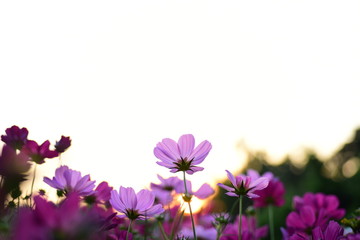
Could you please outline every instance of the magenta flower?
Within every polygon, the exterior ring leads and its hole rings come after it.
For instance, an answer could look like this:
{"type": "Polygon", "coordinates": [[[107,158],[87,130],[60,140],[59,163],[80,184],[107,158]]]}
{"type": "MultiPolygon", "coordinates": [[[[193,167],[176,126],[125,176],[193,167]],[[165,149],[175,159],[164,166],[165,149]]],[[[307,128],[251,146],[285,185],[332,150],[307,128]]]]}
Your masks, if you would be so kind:
{"type": "Polygon", "coordinates": [[[70,137],[68,137],[62,136],[60,140],[56,142],[55,146],[55,150],[59,153],[63,153],[64,152],[70,147],[71,143],[71,141],[70,137]]]}
{"type": "Polygon", "coordinates": [[[39,196],[34,196],[35,205],[35,209],[24,207],[19,209],[13,230],[13,239],[20,240],[37,239],[41,240],[54,239],[87,239],[91,240],[106,239],[107,231],[117,225],[112,223],[114,215],[105,213],[103,217],[103,210],[99,207],[93,206],[92,208],[80,206],[80,199],[78,195],[74,193],[71,194],[58,206],[51,202],[49,202],[39,196]]]}
{"type": "Polygon", "coordinates": [[[17,153],[15,149],[14,149],[8,145],[4,145],[2,151],[0,158],[0,175],[5,176],[10,176],[21,175],[28,171],[30,167],[29,157],[22,152],[17,153]]]}
{"type": "Polygon", "coordinates": [[[319,211],[321,208],[321,215],[327,216],[329,220],[330,219],[341,219],[345,214],[345,210],[340,208],[338,208],[340,203],[338,199],[335,195],[326,195],[322,193],[305,193],[303,197],[302,198],[297,196],[294,197],[293,202],[293,203],[295,210],[299,210],[302,206],[308,205],[306,206],[311,206],[314,210],[315,211],[319,211]]]}
{"type": "Polygon", "coordinates": [[[58,154],[56,151],[50,150],[49,149],[50,143],[48,140],[39,146],[35,141],[29,140],[28,140],[24,146],[23,145],[22,151],[29,156],[32,160],[33,161],[38,164],[41,164],[45,162],[44,159],[47,158],[53,158],[58,156],[58,154]]]}
{"type": "Polygon", "coordinates": [[[236,197],[245,196],[249,198],[256,198],[260,196],[254,193],[257,192],[255,191],[261,190],[267,187],[269,182],[269,179],[265,177],[260,177],[256,179],[253,179],[249,176],[248,176],[241,174],[235,177],[227,170],[226,170],[228,178],[230,181],[232,186],[228,186],[218,182],[218,186],[228,191],[226,194],[230,196],[236,197]]]}
{"type": "Polygon", "coordinates": [[[318,239],[335,240],[339,239],[339,237],[343,236],[344,229],[336,222],[331,220],[326,228],[323,232],[319,226],[315,228],[312,232],[312,239],[318,239]]]}
{"type": "MultiPolygon", "coordinates": [[[[242,239],[245,240],[256,240],[261,239],[267,236],[268,232],[268,226],[266,225],[261,227],[257,227],[257,225],[256,218],[252,216],[246,217],[247,216],[242,216],[242,239]]],[[[239,231],[238,226],[239,222],[239,218],[237,218],[235,222],[227,225],[224,230],[222,235],[220,239],[223,240],[236,240],[238,239],[239,231]]]]}
{"type": "Polygon", "coordinates": [[[82,177],[80,172],[70,169],[66,166],[62,166],[57,168],[55,172],[55,176],[52,180],[47,177],[44,177],[43,181],[52,187],[61,191],[67,194],[75,192],[81,196],[88,196],[94,193],[95,181],[90,181],[90,176],[86,175],[82,177]]]}
{"type": "Polygon", "coordinates": [[[28,134],[28,130],[26,128],[22,128],[20,129],[17,125],[16,127],[15,125],[10,128],[8,128],[5,130],[6,134],[1,136],[1,140],[14,149],[16,149],[20,150],[25,143],[26,143],[28,134]]]}
{"type": "Polygon", "coordinates": [[[338,209],[339,202],[336,196],[332,195],[326,195],[322,193],[306,193],[303,198],[296,196],[293,200],[295,208],[295,211],[292,212],[287,216],[286,221],[287,228],[282,230],[284,239],[297,239],[306,236],[310,238],[309,234],[318,227],[324,232],[330,220],[337,220],[343,217],[346,212],[342,209],[338,209]]]}
{"type": "Polygon", "coordinates": [[[164,205],[166,205],[172,202],[174,196],[174,192],[179,193],[184,187],[183,181],[181,180],[177,177],[172,177],[165,179],[158,175],[158,177],[161,183],[159,184],[151,183],[151,189],[157,201],[164,205]]]}
{"type": "Polygon", "coordinates": [[[274,178],[269,181],[269,185],[265,188],[261,190],[254,192],[259,196],[258,198],[254,198],[254,207],[266,207],[270,205],[276,206],[279,207],[283,205],[284,205],[285,201],[284,197],[285,193],[285,189],[283,183],[279,180],[275,178],[274,178]]]}
{"type": "Polygon", "coordinates": [[[134,190],[131,187],[127,188],[121,186],[118,193],[115,189],[111,193],[110,203],[114,209],[122,214],[117,216],[122,217],[126,217],[131,220],[142,219],[146,219],[160,214],[165,211],[160,204],[154,205],[155,196],[148,190],[143,189],[136,194],[134,190]]]}
{"type": "Polygon", "coordinates": [[[191,174],[198,171],[202,171],[204,168],[196,166],[201,163],[205,159],[212,147],[209,141],[205,141],[201,142],[194,150],[195,142],[194,136],[190,134],[187,134],[180,137],[177,144],[174,140],[167,138],[163,139],[162,142],[159,142],[154,149],[154,153],[157,158],[162,161],[158,161],[157,164],[169,168],[171,172],[185,171],[186,173],[191,174]]]}

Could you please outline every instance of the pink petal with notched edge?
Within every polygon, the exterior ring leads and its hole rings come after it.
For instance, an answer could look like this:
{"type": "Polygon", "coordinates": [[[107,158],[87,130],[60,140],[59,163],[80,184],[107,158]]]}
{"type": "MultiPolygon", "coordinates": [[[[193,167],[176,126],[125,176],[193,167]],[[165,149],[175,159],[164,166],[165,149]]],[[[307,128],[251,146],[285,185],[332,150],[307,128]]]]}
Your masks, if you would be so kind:
{"type": "Polygon", "coordinates": [[[188,170],[185,172],[191,175],[196,172],[199,171],[201,171],[205,169],[203,167],[193,166],[189,168],[191,169],[189,170],[188,170]]]}
{"type": "Polygon", "coordinates": [[[58,182],[63,186],[65,186],[66,182],[66,180],[64,176],[64,172],[69,170],[70,169],[66,166],[62,166],[60,167],[55,170],[55,177],[58,182]]]}
{"type": "Polygon", "coordinates": [[[334,221],[330,221],[325,231],[324,235],[324,239],[329,240],[336,240],[341,236],[343,235],[344,230],[338,223],[334,221]]]}
{"type": "Polygon", "coordinates": [[[43,181],[52,187],[56,189],[62,189],[63,186],[58,183],[55,179],[51,180],[50,178],[46,177],[45,178],[44,176],[43,181]]]}
{"type": "Polygon", "coordinates": [[[178,160],[174,158],[169,154],[167,154],[167,152],[162,150],[162,149],[157,147],[155,148],[154,149],[154,155],[159,159],[169,164],[173,163],[173,162],[178,160]]]}
{"type": "Polygon", "coordinates": [[[269,183],[269,179],[264,177],[261,177],[255,180],[256,181],[251,182],[249,187],[252,188],[254,188],[254,190],[261,190],[267,187],[269,183]]]}
{"type": "Polygon", "coordinates": [[[259,195],[249,192],[246,194],[247,197],[252,198],[258,198],[259,196],[259,195]]]}
{"type": "Polygon", "coordinates": [[[144,189],[137,193],[137,202],[136,209],[141,210],[139,211],[144,211],[148,209],[153,205],[155,198],[153,194],[148,190],[146,190],[144,189]]]}
{"type": "Polygon", "coordinates": [[[167,163],[165,162],[161,162],[159,161],[155,163],[159,164],[157,165],[163,166],[169,168],[175,167],[174,166],[174,164],[167,163]]]}
{"type": "Polygon", "coordinates": [[[225,194],[229,196],[236,197],[240,197],[238,195],[232,192],[226,192],[225,194]]]}
{"type": "Polygon", "coordinates": [[[304,207],[300,209],[300,215],[302,222],[303,222],[309,227],[313,226],[315,222],[316,218],[315,213],[312,207],[308,206],[304,206],[304,207]]]}
{"type": "Polygon", "coordinates": [[[137,203],[137,198],[135,192],[132,188],[126,188],[121,186],[119,191],[120,199],[124,204],[127,207],[125,208],[129,208],[133,209],[136,207],[137,203]]]}
{"type": "Polygon", "coordinates": [[[189,158],[190,155],[194,149],[195,141],[194,136],[190,134],[186,134],[181,136],[178,141],[178,145],[180,153],[180,156],[184,158],[189,158]]]}
{"type": "Polygon", "coordinates": [[[179,150],[178,145],[174,140],[167,138],[163,139],[162,142],[157,143],[157,147],[158,147],[161,149],[168,155],[173,159],[180,159],[180,154],[179,150]]]}
{"type": "Polygon", "coordinates": [[[161,204],[157,204],[153,206],[146,211],[147,216],[151,217],[157,215],[158,215],[164,212],[164,210],[161,204]]]}
{"type": "Polygon", "coordinates": [[[305,229],[306,227],[304,223],[302,221],[299,215],[295,212],[291,212],[287,217],[286,219],[286,223],[287,227],[291,227],[297,229],[305,229]]]}
{"type": "Polygon", "coordinates": [[[235,189],[226,185],[222,184],[223,183],[218,183],[217,185],[222,188],[226,190],[232,192],[230,191],[235,191],[235,189]]]}
{"type": "Polygon", "coordinates": [[[193,162],[194,165],[200,164],[206,157],[208,154],[212,147],[211,143],[206,140],[202,142],[193,150],[193,151],[189,157],[189,159],[194,159],[193,162]]]}
{"type": "Polygon", "coordinates": [[[209,184],[206,183],[204,184],[195,192],[194,191],[194,195],[200,199],[205,199],[211,195],[214,194],[215,191],[214,190],[209,184]]]}
{"type": "Polygon", "coordinates": [[[236,179],[233,175],[232,173],[227,170],[226,170],[228,178],[233,186],[236,187],[237,187],[237,183],[236,179]]]}
{"type": "Polygon", "coordinates": [[[126,207],[122,201],[121,202],[119,194],[116,190],[112,190],[111,192],[110,203],[113,207],[116,210],[120,212],[124,212],[126,211],[126,207]]]}

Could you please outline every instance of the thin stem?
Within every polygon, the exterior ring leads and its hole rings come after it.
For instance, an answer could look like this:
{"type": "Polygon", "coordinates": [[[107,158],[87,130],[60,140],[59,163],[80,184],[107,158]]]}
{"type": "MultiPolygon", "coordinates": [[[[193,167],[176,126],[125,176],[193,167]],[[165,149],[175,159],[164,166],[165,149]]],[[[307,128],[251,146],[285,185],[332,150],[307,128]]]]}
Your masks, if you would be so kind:
{"type": "Polygon", "coordinates": [[[128,240],[128,236],[131,229],[131,227],[133,220],[130,220],[130,221],[127,231],[126,236],[126,240],[128,240]]]}
{"type": "Polygon", "coordinates": [[[159,228],[162,235],[165,240],[169,240],[169,239],[166,234],[163,227],[162,223],[159,221],[158,222],[159,228]]]}
{"type": "Polygon", "coordinates": [[[244,196],[240,195],[239,200],[239,231],[238,240],[241,240],[242,238],[242,197],[244,196]]]}
{"type": "MultiPolygon", "coordinates": [[[[189,199],[188,204],[189,206],[190,216],[192,224],[192,228],[193,232],[194,240],[198,240],[197,239],[196,233],[194,220],[192,211],[190,201],[189,199]]],[[[183,171],[183,175],[185,190],[185,197],[188,197],[188,190],[186,184],[186,178],[185,171],[183,171]]]]}
{"type": "Polygon", "coordinates": [[[30,195],[30,205],[32,208],[32,196],[34,184],[36,176],[36,172],[37,164],[35,164],[34,169],[33,178],[31,186],[30,195]]]}
{"type": "Polygon", "coordinates": [[[268,207],[269,222],[270,228],[270,234],[271,240],[275,240],[274,233],[274,227],[273,206],[270,204],[268,207]]]}

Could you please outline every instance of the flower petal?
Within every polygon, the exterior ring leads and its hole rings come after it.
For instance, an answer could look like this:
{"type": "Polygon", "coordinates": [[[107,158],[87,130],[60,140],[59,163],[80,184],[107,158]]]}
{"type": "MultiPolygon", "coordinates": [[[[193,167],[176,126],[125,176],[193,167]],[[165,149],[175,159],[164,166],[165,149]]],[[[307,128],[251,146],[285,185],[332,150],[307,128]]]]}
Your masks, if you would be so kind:
{"type": "Polygon", "coordinates": [[[202,142],[194,149],[189,157],[189,159],[193,159],[193,164],[195,165],[199,164],[205,159],[212,147],[211,143],[206,140],[202,142]]]}
{"type": "Polygon", "coordinates": [[[190,155],[194,149],[195,141],[194,136],[190,134],[185,134],[187,135],[183,135],[179,138],[178,143],[179,148],[181,157],[184,158],[189,158],[190,155]]]}

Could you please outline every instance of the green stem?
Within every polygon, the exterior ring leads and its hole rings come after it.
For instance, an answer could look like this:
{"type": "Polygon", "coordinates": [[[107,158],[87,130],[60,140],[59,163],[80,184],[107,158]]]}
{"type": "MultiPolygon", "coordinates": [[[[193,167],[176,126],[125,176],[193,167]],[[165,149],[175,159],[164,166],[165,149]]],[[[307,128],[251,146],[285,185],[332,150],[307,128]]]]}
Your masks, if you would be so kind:
{"type": "MultiPolygon", "coordinates": [[[[190,199],[188,203],[189,206],[190,216],[192,224],[192,228],[193,232],[194,240],[198,240],[197,239],[196,233],[194,220],[192,211],[190,201],[190,199]]],[[[187,198],[188,194],[188,190],[186,184],[186,178],[185,171],[183,171],[183,175],[185,190],[185,195],[187,198]]]]}
{"type": "Polygon", "coordinates": [[[158,222],[159,228],[162,235],[165,240],[169,240],[169,239],[166,234],[163,227],[162,223],[159,221],[158,222]]]}
{"type": "Polygon", "coordinates": [[[270,205],[268,207],[269,220],[270,230],[270,234],[271,240],[275,240],[274,233],[274,226],[273,211],[273,207],[274,206],[270,205]]]}
{"type": "Polygon", "coordinates": [[[239,231],[238,240],[241,240],[242,238],[242,197],[244,196],[240,195],[239,200],[239,231]]]}
{"type": "Polygon", "coordinates": [[[126,240],[128,240],[128,236],[131,229],[132,221],[131,219],[127,230],[126,236],[126,240]]]}
{"type": "Polygon", "coordinates": [[[37,164],[35,164],[34,169],[33,178],[31,186],[30,195],[30,205],[32,208],[32,197],[34,185],[35,180],[36,176],[36,172],[37,164]]]}

